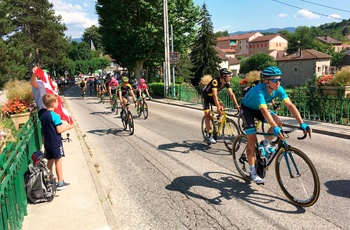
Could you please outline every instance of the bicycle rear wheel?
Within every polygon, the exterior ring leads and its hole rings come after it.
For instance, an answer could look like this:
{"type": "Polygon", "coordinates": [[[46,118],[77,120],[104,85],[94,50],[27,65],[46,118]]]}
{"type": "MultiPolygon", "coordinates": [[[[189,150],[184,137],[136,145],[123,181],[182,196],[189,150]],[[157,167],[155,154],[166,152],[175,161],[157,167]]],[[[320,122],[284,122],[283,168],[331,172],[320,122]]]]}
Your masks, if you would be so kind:
{"type": "Polygon", "coordinates": [[[134,131],[134,126],[133,117],[130,111],[128,111],[128,120],[127,118],[129,129],[130,135],[133,135],[134,131]]]}
{"type": "Polygon", "coordinates": [[[123,109],[122,108],[120,115],[123,126],[123,130],[126,130],[127,128],[128,123],[127,119],[128,119],[126,115],[126,111],[123,109]]]}
{"type": "Polygon", "coordinates": [[[316,170],[314,166],[308,157],[301,151],[293,147],[289,147],[288,150],[282,149],[278,152],[276,156],[275,167],[275,171],[278,183],[283,192],[291,202],[297,205],[304,207],[308,207],[312,205],[316,202],[319,197],[320,189],[320,184],[318,175],[316,170]]]}
{"type": "Polygon", "coordinates": [[[227,118],[225,123],[222,129],[222,134],[224,143],[226,147],[230,152],[231,153],[233,141],[234,141],[235,137],[239,135],[240,133],[238,126],[232,119],[227,118]]]}
{"type": "MultiPolygon", "coordinates": [[[[201,127],[203,138],[206,140],[204,141],[209,141],[210,134],[206,131],[205,118],[205,116],[203,116],[201,123],[201,127]]],[[[216,131],[215,130],[214,123],[212,119],[210,119],[210,129],[213,130],[213,135],[216,131]]],[[[213,136],[216,141],[217,136],[216,138],[216,135],[213,136]]]]}
{"type": "Polygon", "coordinates": [[[241,133],[245,133],[244,130],[245,124],[244,120],[241,115],[239,116],[238,117],[237,124],[239,128],[240,132],[241,133]]]}
{"type": "Polygon", "coordinates": [[[146,102],[145,101],[142,103],[143,109],[142,107],[142,112],[145,120],[146,119],[148,118],[148,106],[146,102]]]}
{"type": "Polygon", "coordinates": [[[250,178],[250,174],[248,160],[246,152],[248,140],[245,134],[241,134],[237,136],[233,142],[232,147],[232,151],[233,161],[236,168],[240,175],[246,180],[251,180],[250,178]]]}
{"type": "Polygon", "coordinates": [[[118,112],[119,108],[117,99],[116,98],[114,102],[115,104],[115,114],[118,115],[118,112]]]}

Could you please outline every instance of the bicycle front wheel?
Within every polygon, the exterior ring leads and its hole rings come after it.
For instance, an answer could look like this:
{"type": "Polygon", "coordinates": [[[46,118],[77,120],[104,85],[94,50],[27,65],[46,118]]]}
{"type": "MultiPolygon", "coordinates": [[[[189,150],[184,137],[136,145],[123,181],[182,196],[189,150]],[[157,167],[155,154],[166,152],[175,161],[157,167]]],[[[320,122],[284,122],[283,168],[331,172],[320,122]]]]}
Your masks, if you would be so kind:
{"type": "Polygon", "coordinates": [[[127,128],[128,121],[126,120],[128,119],[126,115],[126,112],[123,108],[121,111],[120,117],[121,115],[121,119],[123,126],[123,130],[126,130],[127,128]]]}
{"type": "Polygon", "coordinates": [[[130,135],[133,135],[134,131],[134,126],[133,117],[130,111],[128,111],[128,123],[130,135]]]}
{"type": "Polygon", "coordinates": [[[246,136],[245,134],[241,134],[237,136],[233,142],[232,147],[232,151],[233,161],[236,168],[240,175],[246,180],[250,180],[250,172],[246,150],[247,150],[247,145],[248,141],[246,136]]]}
{"type": "Polygon", "coordinates": [[[144,118],[145,119],[149,118],[148,117],[148,106],[146,102],[144,101],[142,106],[143,106],[142,110],[144,118]]]}
{"type": "Polygon", "coordinates": [[[225,123],[222,128],[222,134],[224,143],[226,147],[230,152],[231,154],[232,149],[232,145],[235,138],[235,137],[239,135],[240,133],[238,126],[232,119],[227,118],[225,123]]]}
{"type": "MultiPolygon", "coordinates": [[[[209,133],[208,131],[207,133],[205,122],[205,116],[203,116],[201,124],[201,128],[203,137],[205,140],[205,141],[209,141],[210,134],[209,133]]],[[[212,119],[210,119],[210,129],[213,130],[214,133],[214,124],[212,119]]]]}
{"type": "Polygon", "coordinates": [[[291,202],[299,206],[306,207],[312,206],[316,202],[319,197],[320,189],[320,184],[318,175],[316,170],[310,159],[301,151],[293,147],[289,147],[288,150],[282,149],[278,152],[276,156],[275,167],[275,171],[278,183],[283,192],[291,202]]]}

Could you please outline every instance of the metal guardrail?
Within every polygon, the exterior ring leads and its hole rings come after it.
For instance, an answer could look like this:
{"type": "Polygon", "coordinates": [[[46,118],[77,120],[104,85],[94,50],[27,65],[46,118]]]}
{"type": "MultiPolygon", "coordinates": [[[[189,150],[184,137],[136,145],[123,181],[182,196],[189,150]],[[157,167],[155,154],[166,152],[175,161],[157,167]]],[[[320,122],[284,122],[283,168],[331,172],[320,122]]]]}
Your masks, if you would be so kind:
{"type": "Polygon", "coordinates": [[[22,223],[26,214],[27,216],[27,198],[25,188],[24,175],[28,168],[28,166],[31,162],[31,154],[36,151],[41,149],[42,142],[41,133],[41,125],[36,112],[34,113],[27,122],[20,130],[16,136],[16,142],[7,144],[0,156],[0,202],[1,206],[0,211],[0,229],[9,230],[16,229],[21,229],[22,223]]]}
{"type": "MultiPolygon", "coordinates": [[[[291,100],[296,106],[301,114],[302,118],[306,119],[339,124],[344,125],[350,125],[350,99],[340,96],[327,96],[319,94],[314,88],[297,88],[288,93],[291,100]]],[[[177,94],[179,100],[188,102],[199,103],[201,102],[201,92],[203,87],[193,87],[186,85],[180,85],[177,94]]],[[[225,89],[218,93],[220,99],[225,105],[227,107],[233,108],[234,105],[225,89]]],[[[233,89],[239,104],[242,99],[242,90],[239,85],[233,85],[233,89]]],[[[292,116],[286,107],[281,103],[281,108],[278,112],[279,115],[291,117],[292,116]]]]}

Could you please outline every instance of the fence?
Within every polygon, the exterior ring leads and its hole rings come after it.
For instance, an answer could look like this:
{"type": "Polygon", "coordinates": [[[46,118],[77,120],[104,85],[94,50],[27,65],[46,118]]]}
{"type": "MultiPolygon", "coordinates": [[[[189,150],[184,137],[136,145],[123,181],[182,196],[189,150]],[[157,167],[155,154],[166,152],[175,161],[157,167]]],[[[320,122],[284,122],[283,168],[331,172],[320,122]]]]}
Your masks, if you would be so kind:
{"type": "MultiPolygon", "coordinates": [[[[350,99],[340,96],[323,96],[317,93],[314,88],[297,88],[292,90],[288,90],[288,94],[291,101],[295,104],[303,118],[317,121],[335,123],[345,125],[350,125],[350,99]]],[[[193,87],[186,85],[179,85],[178,100],[189,102],[200,103],[202,87],[193,87]]],[[[226,107],[235,107],[226,90],[221,90],[218,94],[221,101],[223,101],[226,107]]],[[[232,86],[239,104],[242,99],[242,91],[238,84],[232,86]]],[[[281,108],[278,112],[279,115],[284,116],[292,116],[286,107],[281,103],[281,108]]]]}
{"type": "Polygon", "coordinates": [[[0,177],[1,181],[0,188],[0,200],[1,204],[0,213],[0,229],[8,230],[17,229],[21,229],[22,223],[25,215],[27,215],[27,199],[25,189],[24,175],[28,168],[28,166],[31,162],[31,154],[36,151],[41,149],[42,142],[41,141],[41,125],[36,113],[35,112],[28,121],[20,130],[16,137],[17,141],[13,143],[8,144],[0,155],[0,177]]]}

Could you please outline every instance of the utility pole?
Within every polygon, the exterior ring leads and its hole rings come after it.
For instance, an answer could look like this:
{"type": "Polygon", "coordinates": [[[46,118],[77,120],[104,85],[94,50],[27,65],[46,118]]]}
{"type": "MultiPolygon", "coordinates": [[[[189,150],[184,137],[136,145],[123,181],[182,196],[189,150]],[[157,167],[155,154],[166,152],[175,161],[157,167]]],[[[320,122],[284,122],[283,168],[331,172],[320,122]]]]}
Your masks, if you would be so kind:
{"type": "Polygon", "coordinates": [[[164,97],[166,97],[168,93],[169,88],[170,76],[170,68],[169,49],[169,37],[168,18],[168,4],[167,0],[163,0],[163,4],[164,28],[164,50],[165,54],[164,69],[164,97]]]}
{"type": "MultiPolygon", "coordinates": [[[[175,68],[173,63],[172,68],[172,98],[175,99],[175,68]]],[[[173,54],[174,51],[174,43],[173,38],[174,40],[173,33],[173,27],[171,24],[170,30],[171,28],[170,32],[171,30],[171,50],[173,54]]]]}

